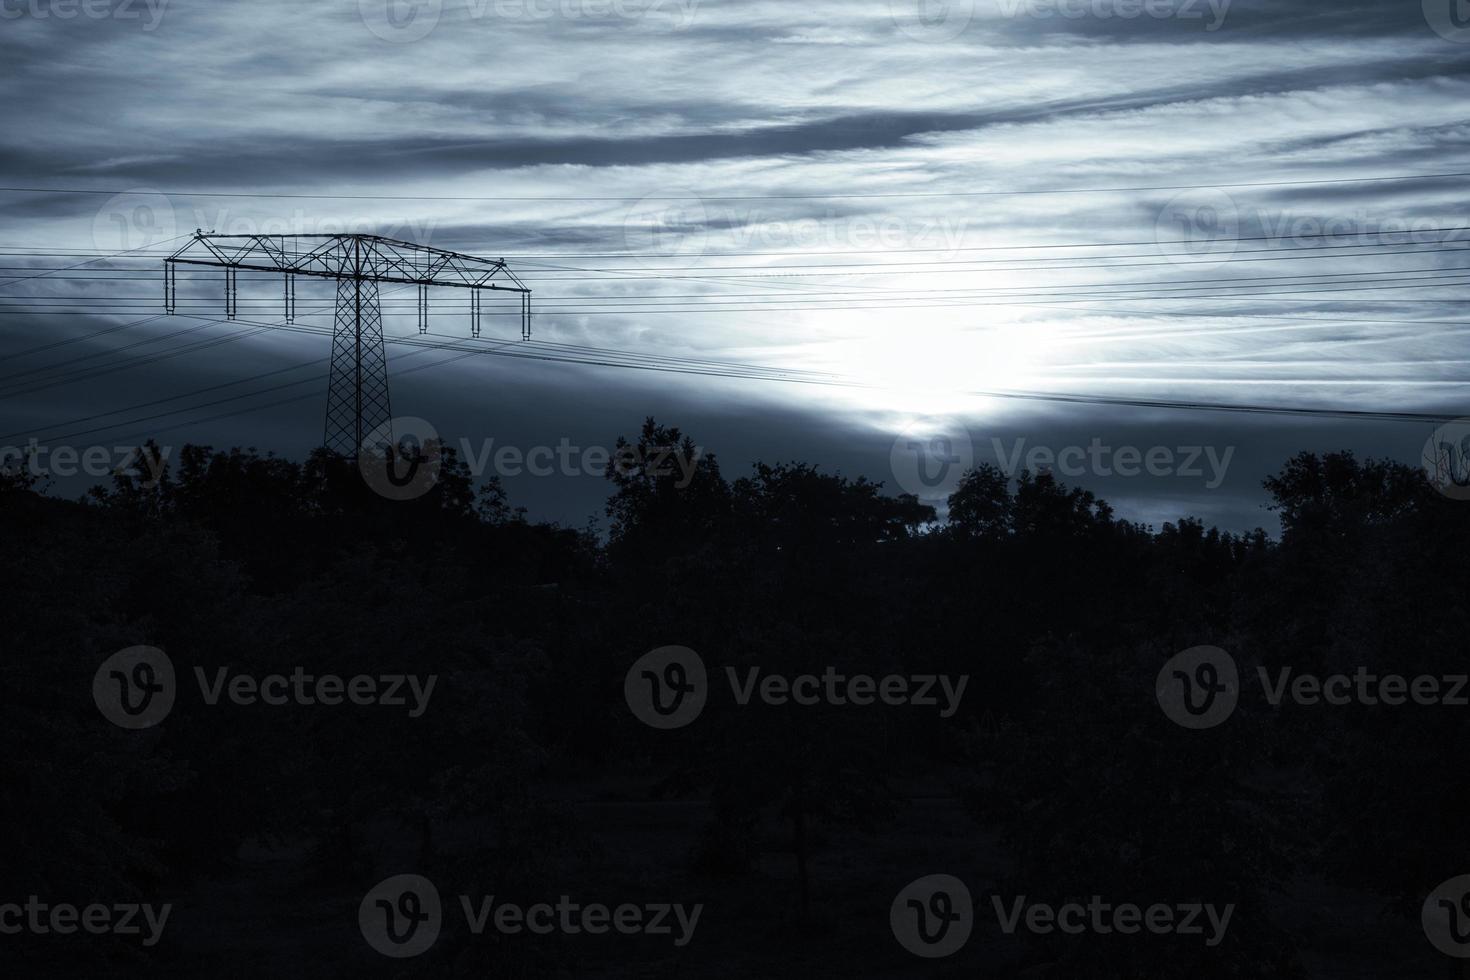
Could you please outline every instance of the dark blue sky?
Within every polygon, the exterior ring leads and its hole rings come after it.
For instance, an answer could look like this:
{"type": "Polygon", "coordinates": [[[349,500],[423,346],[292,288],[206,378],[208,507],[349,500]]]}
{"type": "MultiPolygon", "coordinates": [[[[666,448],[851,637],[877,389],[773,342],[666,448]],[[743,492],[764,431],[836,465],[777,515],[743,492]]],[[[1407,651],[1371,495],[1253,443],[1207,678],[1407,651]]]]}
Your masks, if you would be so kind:
{"type": "MultiPolygon", "coordinates": [[[[222,323],[219,276],[198,272],[181,285],[184,316],[158,320],[161,257],[195,227],[233,233],[372,232],[507,260],[537,290],[536,353],[595,359],[662,358],[659,371],[390,348],[395,414],[425,418],[455,445],[554,449],[581,462],[651,414],[684,428],[736,477],[754,460],[802,459],[942,498],[944,478],[917,482],[908,444],[962,463],[1055,458],[1065,480],[1099,491],[1125,516],[1156,524],[1191,514],[1233,529],[1274,527],[1259,482],[1296,450],[1344,448],[1416,462],[1433,425],[1217,414],[997,399],[976,391],[1079,393],[1125,398],[1465,415],[1466,178],[1389,179],[1470,171],[1470,27],[1451,0],[1369,3],[1196,0],[893,0],[792,3],[676,0],[445,0],[420,3],[5,0],[0,6],[0,52],[8,82],[0,138],[0,445],[117,446],[148,436],[302,455],[321,440],[327,337],[258,326],[279,321],[279,279],[241,280],[246,322],[222,323]],[[816,373],[838,385],[686,374],[692,359],[816,373]]],[[[554,476],[506,475],[513,503],[572,525],[598,510],[606,485],[557,463],[554,476]]],[[[462,297],[435,297],[434,334],[468,345],[462,297]]],[[[410,293],[384,291],[389,335],[416,336],[410,293]]],[[[330,283],[302,284],[301,310],[331,311],[330,283]]],[[[486,339],[516,336],[511,318],[490,318],[486,339]]],[[[331,318],[315,311],[300,324],[325,329],[331,318]]]]}

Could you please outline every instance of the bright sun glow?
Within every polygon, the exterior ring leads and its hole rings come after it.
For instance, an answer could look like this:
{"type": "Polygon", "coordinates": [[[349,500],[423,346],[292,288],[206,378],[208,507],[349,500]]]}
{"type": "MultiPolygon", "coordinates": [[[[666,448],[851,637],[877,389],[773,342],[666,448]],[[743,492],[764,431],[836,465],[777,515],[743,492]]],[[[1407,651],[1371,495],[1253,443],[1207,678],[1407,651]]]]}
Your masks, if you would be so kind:
{"type": "Polygon", "coordinates": [[[903,325],[892,325],[865,338],[855,338],[837,346],[837,360],[830,369],[879,388],[862,390],[857,395],[866,407],[893,412],[943,416],[987,414],[996,401],[980,392],[1031,388],[1035,373],[1046,364],[1045,331],[1032,323],[983,328],[967,328],[950,324],[903,325]]]}

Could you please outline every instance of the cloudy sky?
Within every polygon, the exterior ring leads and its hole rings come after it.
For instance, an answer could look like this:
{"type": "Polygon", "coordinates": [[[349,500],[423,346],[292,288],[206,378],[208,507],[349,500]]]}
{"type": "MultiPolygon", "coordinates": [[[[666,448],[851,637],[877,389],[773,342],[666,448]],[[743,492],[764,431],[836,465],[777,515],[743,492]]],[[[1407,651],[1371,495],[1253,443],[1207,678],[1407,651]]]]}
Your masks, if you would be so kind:
{"type": "MultiPolygon", "coordinates": [[[[814,0],[802,4],[721,0],[257,0],[0,0],[0,48],[8,83],[0,136],[0,445],[124,446],[142,439],[260,447],[298,458],[321,442],[333,284],[300,281],[298,330],[281,330],[280,277],[241,276],[241,319],[224,321],[220,274],[200,269],[181,276],[179,317],[161,317],[161,260],[197,228],[235,234],[374,233],[505,260],[536,292],[534,343],[520,344],[517,319],[491,304],[483,338],[472,341],[463,294],[433,295],[432,347],[390,343],[394,414],[421,418],[471,452],[560,446],[556,476],[507,473],[512,499],[538,516],[581,526],[607,492],[581,465],[648,414],[683,427],[736,477],[754,460],[802,459],[940,499],[964,463],[1062,459],[1063,479],[1101,492],[1126,516],[1155,524],[1193,514],[1232,529],[1274,528],[1259,482],[1298,449],[1345,449],[1417,462],[1433,422],[1203,411],[1128,402],[1466,416],[1467,340],[1470,14],[1462,0],[1322,3],[1318,0],[814,0]]],[[[417,338],[411,287],[383,287],[390,337],[417,338]]]]}

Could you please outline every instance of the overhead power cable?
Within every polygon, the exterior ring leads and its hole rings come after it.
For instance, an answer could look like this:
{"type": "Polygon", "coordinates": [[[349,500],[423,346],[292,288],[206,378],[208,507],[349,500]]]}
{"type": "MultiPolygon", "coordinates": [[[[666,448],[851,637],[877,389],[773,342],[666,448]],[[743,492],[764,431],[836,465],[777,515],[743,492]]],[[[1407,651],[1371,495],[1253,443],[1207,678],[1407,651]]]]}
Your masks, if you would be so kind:
{"type": "MultiPolygon", "coordinates": [[[[571,202],[807,200],[858,199],[963,198],[1117,193],[1374,183],[1442,180],[1470,177],[1470,171],[1441,173],[1384,175],[1357,177],[1310,178],[1178,184],[1003,190],[876,192],[842,190],[817,193],[725,194],[694,193],[681,195],[636,194],[617,196],[532,195],[411,195],[265,192],[201,190],[159,190],[151,192],[166,196],[224,198],[404,201],[571,202]]],[[[115,195],[134,192],[129,189],[27,186],[0,186],[0,192],[19,193],[97,195],[115,195]]]]}

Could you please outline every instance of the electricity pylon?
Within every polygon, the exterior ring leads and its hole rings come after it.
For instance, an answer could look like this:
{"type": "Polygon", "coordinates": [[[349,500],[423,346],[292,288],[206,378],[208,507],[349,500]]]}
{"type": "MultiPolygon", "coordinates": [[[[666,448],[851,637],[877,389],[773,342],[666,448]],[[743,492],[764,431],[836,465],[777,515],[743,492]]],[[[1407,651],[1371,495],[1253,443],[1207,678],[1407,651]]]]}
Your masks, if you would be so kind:
{"type": "Polygon", "coordinates": [[[287,323],[296,319],[295,277],[299,275],[338,280],[324,437],[324,446],[355,460],[369,438],[376,444],[368,449],[392,448],[391,413],[378,282],[417,284],[419,333],[427,333],[430,285],[469,289],[471,336],[481,336],[481,290],[511,291],[521,295],[521,337],[529,340],[531,290],[507,268],[503,259],[491,260],[369,235],[223,235],[199,233],[165,261],[165,310],[171,314],[177,311],[177,264],[223,267],[225,271],[225,309],[228,320],[238,317],[237,272],[242,269],[284,274],[284,310],[287,323]]]}

